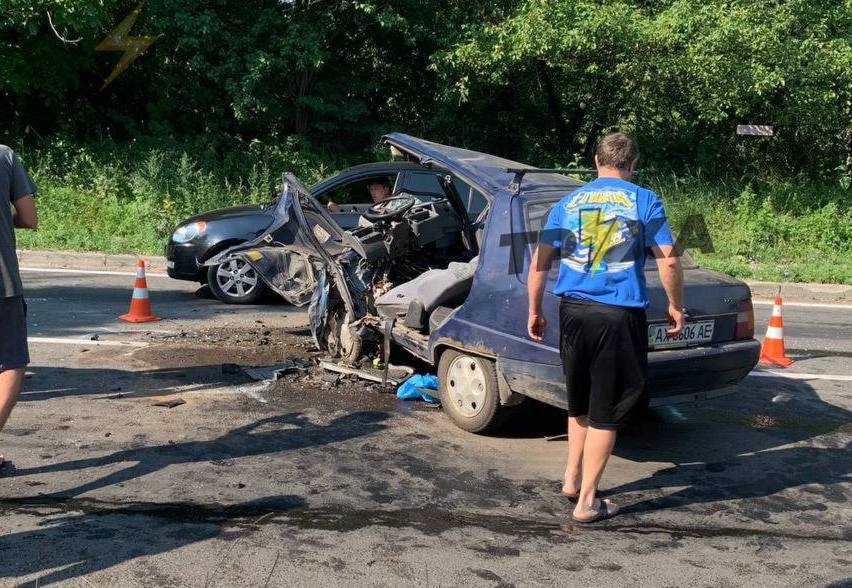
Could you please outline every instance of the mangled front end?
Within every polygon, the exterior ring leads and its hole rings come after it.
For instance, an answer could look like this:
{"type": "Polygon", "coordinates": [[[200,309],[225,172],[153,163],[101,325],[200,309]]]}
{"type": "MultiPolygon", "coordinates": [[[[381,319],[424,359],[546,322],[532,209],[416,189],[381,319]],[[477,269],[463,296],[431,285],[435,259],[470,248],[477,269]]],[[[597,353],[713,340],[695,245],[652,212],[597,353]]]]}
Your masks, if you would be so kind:
{"type": "Polygon", "coordinates": [[[323,266],[322,258],[318,257],[313,244],[306,239],[299,221],[300,216],[297,205],[301,184],[293,175],[287,173],[282,180],[282,187],[278,202],[273,212],[274,219],[268,230],[254,240],[234,246],[208,259],[203,266],[218,266],[233,260],[241,260],[251,266],[266,284],[275,292],[294,305],[303,306],[310,301],[317,282],[317,277],[323,266]]]}

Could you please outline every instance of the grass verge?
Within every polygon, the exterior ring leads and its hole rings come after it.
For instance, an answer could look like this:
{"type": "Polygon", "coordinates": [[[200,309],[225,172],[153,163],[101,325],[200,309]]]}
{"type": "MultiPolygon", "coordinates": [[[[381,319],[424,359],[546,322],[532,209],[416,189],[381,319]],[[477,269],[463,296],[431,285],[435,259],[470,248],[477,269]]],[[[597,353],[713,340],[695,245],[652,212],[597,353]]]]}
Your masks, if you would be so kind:
{"type": "MultiPolygon", "coordinates": [[[[41,222],[38,232],[18,231],[18,247],[34,249],[62,249],[114,253],[161,254],[167,238],[178,222],[201,211],[269,199],[282,171],[292,171],[309,185],[349,163],[305,152],[294,141],[277,147],[259,144],[237,145],[224,158],[190,146],[170,144],[159,141],[123,143],[105,142],[81,145],[55,138],[47,148],[20,152],[39,186],[38,203],[41,222]]],[[[852,195],[847,178],[816,182],[810,179],[706,178],[699,175],[649,174],[644,180],[664,198],[672,226],[701,265],[739,277],[774,281],[852,283],[852,195]]]]}

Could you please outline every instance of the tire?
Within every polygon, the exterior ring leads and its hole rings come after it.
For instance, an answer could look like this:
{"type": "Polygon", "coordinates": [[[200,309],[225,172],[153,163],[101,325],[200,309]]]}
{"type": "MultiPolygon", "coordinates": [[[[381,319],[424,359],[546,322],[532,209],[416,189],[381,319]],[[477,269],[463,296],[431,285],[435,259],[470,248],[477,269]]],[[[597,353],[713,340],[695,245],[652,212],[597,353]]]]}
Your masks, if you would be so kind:
{"type": "Polygon", "coordinates": [[[211,291],[220,301],[230,304],[253,304],[263,296],[268,287],[249,264],[242,260],[232,260],[221,265],[209,267],[207,273],[207,283],[211,291]]]}
{"type": "Polygon", "coordinates": [[[345,324],[341,311],[330,312],[326,326],[325,333],[325,344],[331,358],[335,359],[347,364],[355,364],[360,357],[363,343],[361,338],[356,335],[352,335],[345,324]]]}
{"type": "Polygon", "coordinates": [[[441,356],[438,367],[439,391],[443,410],[457,426],[464,430],[474,433],[482,433],[494,431],[502,425],[509,413],[508,409],[500,404],[497,376],[494,361],[485,358],[450,349],[445,351],[441,356]]]}

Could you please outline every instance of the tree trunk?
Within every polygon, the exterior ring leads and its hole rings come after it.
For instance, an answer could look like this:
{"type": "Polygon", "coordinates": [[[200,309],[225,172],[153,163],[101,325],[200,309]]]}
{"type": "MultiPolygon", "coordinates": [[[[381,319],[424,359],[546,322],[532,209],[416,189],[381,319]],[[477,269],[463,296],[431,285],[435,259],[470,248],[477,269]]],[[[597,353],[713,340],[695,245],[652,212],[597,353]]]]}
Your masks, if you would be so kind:
{"type": "Polygon", "coordinates": [[[852,176],[852,127],[847,129],[847,135],[846,133],[847,140],[846,149],[847,147],[846,169],[846,173],[850,176],[852,176]]]}
{"type": "Polygon", "coordinates": [[[593,160],[597,140],[601,130],[602,126],[598,120],[593,120],[591,127],[586,137],[584,148],[584,159],[589,160],[593,160]]]}
{"type": "Polygon", "coordinates": [[[306,133],[308,124],[308,116],[302,103],[302,99],[309,93],[313,77],[313,71],[305,69],[302,73],[300,84],[296,98],[295,113],[295,118],[294,125],[296,134],[303,135],[306,133]]]}
{"type": "Polygon", "coordinates": [[[573,135],[569,139],[563,115],[561,102],[552,82],[546,64],[540,60],[536,62],[536,68],[539,80],[543,88],[550,115],[556,134],[557,144],[557,148],[560,155],[567,154],[568,149],[573,140],[573,135]]]}
{"type": "Polygon", "coordinates": [[[519,151],[519,144],[515,128],[514,127],[515,122],[514,118],[517,98],[515,87],[515,80],[513,75],[508,82],[499,92],[497,98],[497,114],[498,118],[497,122],[500,129],[500,136],[498,140],[501,156],[511,159],[517,158],[519,151]]]}
{"type": "Polygon", "coordinates": [[[573,152],[579,151],[580,146],[576,143],[577,136],[581,129],[586,117],[588,108],[588,104],[593,96],[592,92],[587,92],[580,101],[571,116],[568,123],[566,132],[568,144],[573,152]]]}

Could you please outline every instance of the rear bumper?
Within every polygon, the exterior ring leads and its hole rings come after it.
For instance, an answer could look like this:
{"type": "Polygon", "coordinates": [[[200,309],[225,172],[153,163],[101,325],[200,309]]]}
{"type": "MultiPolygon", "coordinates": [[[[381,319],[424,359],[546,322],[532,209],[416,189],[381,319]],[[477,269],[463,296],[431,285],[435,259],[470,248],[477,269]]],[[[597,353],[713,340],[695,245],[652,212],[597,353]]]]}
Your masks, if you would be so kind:
{"type": "Polygon", "coordinates": [[[170,241],[166,248],[167,272],[169,276],[175,279],[195,281],[199,281],[203,279],[203,269],[197,262],[199,251],[199,247],[194,243],[178,244],[170,241]]]}
{"type": "MultiPolygon", "coordinates": [[[[758,361],[760,346],[758,341],[752,339],[685,349],[654,351],[648,354],[648,390],[651,407],[705,399],[726,394],[732,391],[731,385],[737,383],[751,371],[758,361]]],[[[544,364],[498,356],[496,360],[499,373],[511,391],[522,394],[561,408],[567,408],[566,386],[561,364],[555,363],[544,364]]]]}
{"type": "Polygon", "coordinates": [[[725,388],[737,383],[753,369],[759,359],[760,343],[756,339],[744,340],[688,349],[657,351],[649,353],[648,359],[649,393],[652,406],[699,400],[723,394],[731,390],[725,388]]]}

